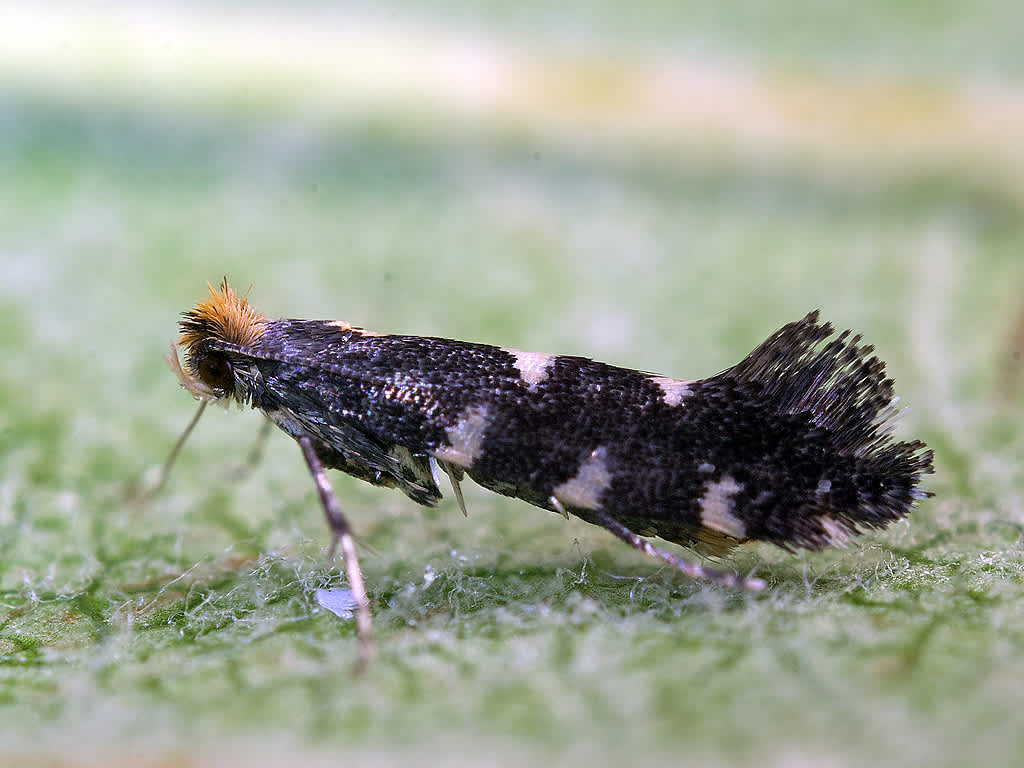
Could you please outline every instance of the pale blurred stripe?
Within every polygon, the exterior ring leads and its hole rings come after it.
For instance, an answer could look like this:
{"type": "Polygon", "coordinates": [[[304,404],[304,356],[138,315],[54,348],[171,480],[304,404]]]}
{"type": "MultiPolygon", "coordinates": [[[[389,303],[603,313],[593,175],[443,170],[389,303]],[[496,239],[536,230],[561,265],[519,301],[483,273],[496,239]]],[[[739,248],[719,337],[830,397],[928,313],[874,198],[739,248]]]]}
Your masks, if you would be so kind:
{"type": "Polygon", "coordinates": [[[730,62],[610,53],[595,45],[569,51],[526,47],[492,36],[471,36],[436,25],[425,27],[350,12],[194,9],[185,12],[160,4],[93,7],[27,4],[0,9],[0,87],[32,88],[37,92],[166,108],[257,109],[325,123],[381,111],[438,129],[495,131],[604,150],[715,153],[723,160],[804,164],[821,172],[854,174],[967,173],[1024,201],[1024,88],[1009,82],[916,82],[882,74],[846,77],[755,71],[730,62]]]}

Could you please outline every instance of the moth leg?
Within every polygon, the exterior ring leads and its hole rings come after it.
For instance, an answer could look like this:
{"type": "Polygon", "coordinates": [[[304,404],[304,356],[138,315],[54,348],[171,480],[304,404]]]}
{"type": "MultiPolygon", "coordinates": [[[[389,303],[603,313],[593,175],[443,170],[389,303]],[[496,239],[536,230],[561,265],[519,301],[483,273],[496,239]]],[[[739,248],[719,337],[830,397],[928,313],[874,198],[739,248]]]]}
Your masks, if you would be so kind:
{"type": "Polygon", "coordinates": [[[727,573],[705,568],[701,565],[688,562],[670,553],[656,547],[601,510],[594,510],[587,513],[588,517],[634,548],[647,555],[659,559],[693,579],[706,580],[732,587],[737,586],[756,591],[766,587],[764,580],[756,577],[740,577],[733,573],[727,573]]]}
{"type": "Polygon", "coordinates": [[[242,480],[252,473],[255,468],[261,463],[270,434],[275,422],[266,417],[251,449],[244,462],[234,472],[232,477],[236,480],[242,480]]]}
{"type": "Polygon", "coordinates": [[[461,468],[456,467],[445,461],[438,461],[437,465],[443,469],[449,478],[459,507],[464,516],[468,518],[468,513],[465,504],[464,498],[461,490],[460,483],[463,474],[461,468]]]}
{"type": "Polygon", "coordinates": [[[356,673],[362,672],[374,655],[371,620],[367,593],[355,550],[354,539],[350,525],[344,516],[326,475],[325,469],[315,450],[312,440],[304,435],[297,438],[307,464],[315,482],[332,538],[328,560],[332,560],[340,544],[346,572],[356,606],[356,621],[359,652],[356,673]]]}
{"type": "Polygon", "coordinates": [[[129,492],[136,501],[144,503],[161,492],[167,482],[170,472],[178,457],[184,444],[198,422],[209,402],[208,400],[200,400],[198,408],[179,437],[162,465],[154,482],[138,491],[129,492]]]}
{"type": "Polygon", "coordinates": [[[551,495],[548,500],[552,507],[568,521],[569,519],[569,514],[559,499],[555,495],[551,495]]]}

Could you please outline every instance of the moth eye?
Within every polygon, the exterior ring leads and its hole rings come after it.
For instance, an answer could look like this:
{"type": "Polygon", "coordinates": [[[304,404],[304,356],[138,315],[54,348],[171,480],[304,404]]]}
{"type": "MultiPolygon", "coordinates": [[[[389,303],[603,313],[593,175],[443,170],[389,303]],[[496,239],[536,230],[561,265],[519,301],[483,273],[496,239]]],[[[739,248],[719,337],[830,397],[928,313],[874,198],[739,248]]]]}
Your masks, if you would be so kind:
{"type": "Polygon", "coordinates": [[[199,362],[198,371],[198,376],[205,384],[216,389],[227,390],[233,389],[234,381],[232,370],[230,364],[222,358],[210,356],[204,358],[199,362]]]}

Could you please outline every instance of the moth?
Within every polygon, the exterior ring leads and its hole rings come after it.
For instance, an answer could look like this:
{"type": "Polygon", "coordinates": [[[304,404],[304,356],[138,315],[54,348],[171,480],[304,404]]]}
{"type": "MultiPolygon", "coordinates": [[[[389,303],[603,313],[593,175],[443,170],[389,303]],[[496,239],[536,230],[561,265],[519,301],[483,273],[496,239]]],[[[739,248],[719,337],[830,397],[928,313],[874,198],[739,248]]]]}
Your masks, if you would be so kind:
{"type": "Polygon", "coordinates": [[[932,454],[921,441],[899,442],[891,437],[897,402],[883,362],[849,330],[838,334],[814,312],[779,329],[737,365],[704,380],[681,380],[608,365],[582,357],[534,353],[450,339],[371,332],[342,321],[269,319],[256,311],[224,281],[181,317],[181,334],[168,359],[181,383],[203,405],[175,448],[176,452],[208,401],[235,402],[258,409],[298,443],[315,482],[332,537],[331,555],[340,545],[357,610],[357,632],[364,659],[372,653],[369,604],[350,528],[332,491],[325,469],[338,469],[374,485],[397,488],[418,504],[433,506],[441,500],[440,472],[448,476],[459,507],[466,512],[459,484],[467,475],[483,487],[565,516],[573,515],[606,529],[631,546],[694,578],[753,589],[763,588],[764,580],[709,569],[656,547],[644,537],[655,537],[718,555],[745,541],[768,541],[786,549],[843,546],[852,535],[897,521],[929,493],[920,488],[921,477],[932,472],[932,454]]]}

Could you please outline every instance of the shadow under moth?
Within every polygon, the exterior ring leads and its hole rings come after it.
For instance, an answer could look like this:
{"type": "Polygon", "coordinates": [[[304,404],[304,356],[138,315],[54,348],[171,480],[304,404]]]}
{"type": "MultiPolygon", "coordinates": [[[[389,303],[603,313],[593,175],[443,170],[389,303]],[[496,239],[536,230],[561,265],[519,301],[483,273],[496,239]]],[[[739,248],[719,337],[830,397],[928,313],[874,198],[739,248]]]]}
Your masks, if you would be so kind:
{"type": "Polygon", "coordinates": [[[332,535],[331,555],[340,545],[355,604],[361,664],[372,656],[370,609],[351,530],[332,491],[325,470],[335,468],[375,485],[398,488],[418,504],[433,506],[440,500],[439,473],[447,474],[460,508],[466,512],[459,484],[466,475],[489,490],[603,527],[630,545],[694,578],[753,589],[763,588],[764,580],[709,569],[660,549],[642,537],[656,537],[707,552],[723,553],[743,541],[766,541],[787,549],[843,546],[850,536],[903,518],[927,492],[918,487],[923,475],[932,472],[932,454],[921,441],[899,442],[891,437],[897,402],[882,362],[848,330],[838,335],[813,312],[775,332],[740,363],[708,379],[685,381],[609,365],[581,357],[534,353],[450,339],[370,332],[342,321],[272,320],[255,311],[226,281],[182,316],[180,337],[168,359],[184,387],[203,403],[165,465],[165,472],[208,401],[233,401],[258,409],[299,444],[314,480],[332,535]]]}

